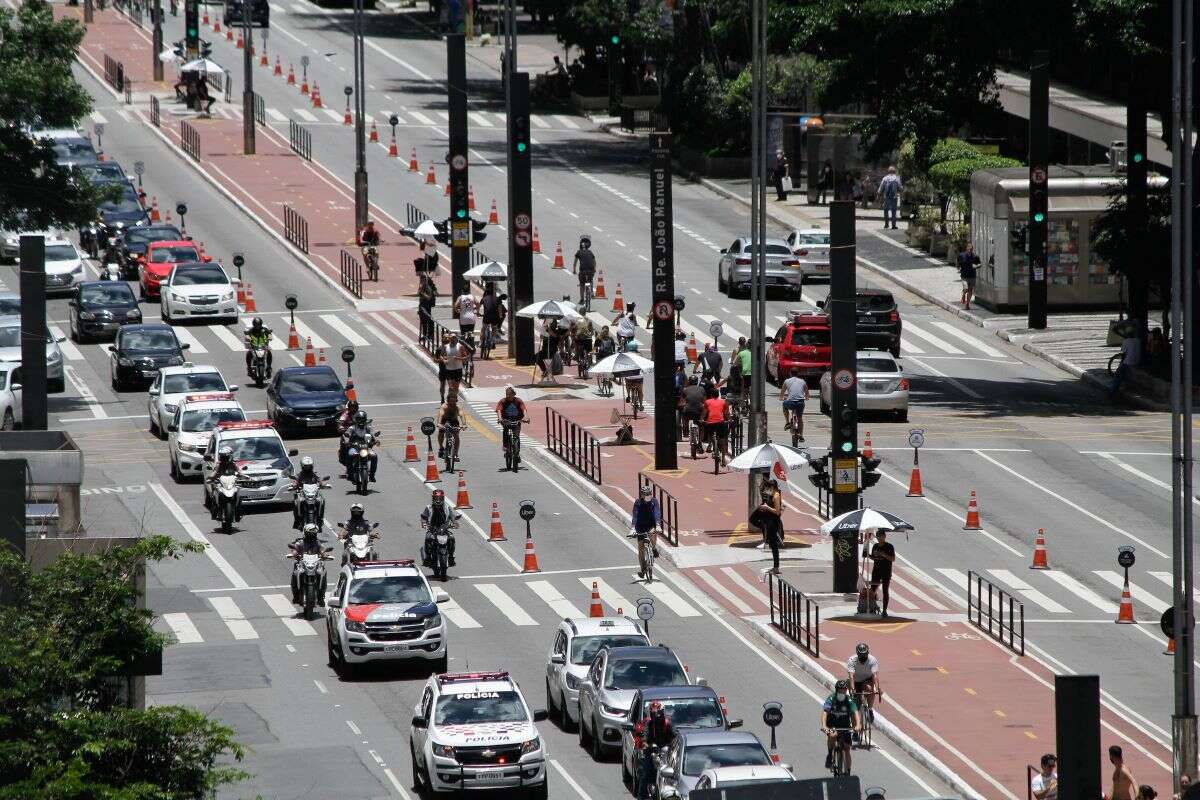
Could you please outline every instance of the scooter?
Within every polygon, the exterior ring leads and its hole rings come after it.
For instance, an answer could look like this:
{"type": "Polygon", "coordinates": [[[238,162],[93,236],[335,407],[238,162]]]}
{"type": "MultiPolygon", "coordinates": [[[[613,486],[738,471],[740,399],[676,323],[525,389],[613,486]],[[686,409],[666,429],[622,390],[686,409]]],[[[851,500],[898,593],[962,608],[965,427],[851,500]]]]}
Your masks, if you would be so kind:
{"type": "Polygon", "coordinates": [[[251,347],[252,358],[249,372],[249,376],[255,383],[258,388],[263,388],[266,376],[266,348],[251,347]]]}
{"type": "Polygon", "coordinates": [[[349,463],[349,475],[358,493],[362,495],[367,495],[370,481],[371,464],[374,448],[378,438],[377,434],[368,434],[360,447],[350,447],[348,451],[349,463]]]}
{"type": "Polygon", "coordinates": [[[222,532],[226,534],[232,533],[234,523],[241,519],[239,480],[235,475],[221,474],[214,480],[215,492],[211,500],[214,518],[221,522],[222,532]]]}
{"type": "Polygon", "coordinates": [[[451,525],[445,525],[427,530],[422,555],[423,563],[432,569],[434,577],[444,581],[448,579],[449,553],[450,531],[451,525]]]}
{"type": "Polygon", "coordinates": [[[302,483],[293,489],[297,508],[298,522],[293,526],[298,530],[302,530],[306,524],[315,524],[320,530],[324,525],[325,500],[320,493],[320,489],[329,488],[329,475],[310,483],[302,483]]]}
{"type": "MultiPolygon", "coordinates": [[[[376,560],[378,557],[373,544],[381,535],[375,532],[379,526],[377,522],[372,524],[370,529],[357,531],[351,534],[338,534],[343,539],[345,547],[342,559],[342,564],[376,560]]],[[[338,523],[337,527],[343,531],[346,531],[345,523],[338,523]]]]}

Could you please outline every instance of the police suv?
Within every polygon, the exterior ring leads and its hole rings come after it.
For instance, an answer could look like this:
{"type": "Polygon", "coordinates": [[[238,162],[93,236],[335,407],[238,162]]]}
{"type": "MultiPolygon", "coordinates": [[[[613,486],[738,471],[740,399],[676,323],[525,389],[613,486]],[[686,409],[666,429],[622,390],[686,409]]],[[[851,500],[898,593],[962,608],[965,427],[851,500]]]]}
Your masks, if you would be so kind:
{"type": "Polygon", "coordinates": [[[208,508],[212,499],[208,482],[217,463],[217,455],[222,447],[229,446],[232,450],[232,458],[242,475],[239,480],[240,502],[249,505],[280,503],[293,504],[293,494],[291,490],[294,468],[290,458],[299,454],[296,449],[287,450],[281,438],[269,420],[220,422],[210,438],[203,458],[204,504],[208,508]]]}
{"type": "Polygon", "coordinates": [[[220,422],[241,422],[246,420],[243,408],[231,392],[212,392],[184,395],[179,401],[166,426],[167,433],[171,476],[177,483],[187,478],[202,475],[203,456],[214,431],[220,422]]]}

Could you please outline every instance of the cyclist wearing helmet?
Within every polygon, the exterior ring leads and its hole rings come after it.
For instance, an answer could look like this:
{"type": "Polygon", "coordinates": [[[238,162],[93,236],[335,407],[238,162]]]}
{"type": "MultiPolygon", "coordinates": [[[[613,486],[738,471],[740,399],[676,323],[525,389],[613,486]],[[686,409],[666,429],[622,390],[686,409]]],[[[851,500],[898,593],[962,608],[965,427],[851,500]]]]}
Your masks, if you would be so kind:
{"type": "Polygon", "coordinates": [[[821,723],[821,730],[826,734],[828,750],[825,765],[827,769],[832,768],[835,745],[842,748],[845,773],[849,775],[851,764],[851,731],[860,729],[859,715],[857,706],[849,693],[849,682],[843,679],[836,682],[834,693],[826,698],[823,705],[821,723]]]}
{"type": "Polygon", "coordinates": [[[433,543],[432,539],[435,532],[441,529],[449,534],[449,566],[455,566],[455,538],[451,530],[456,526],[461,515],[446,502],[445,493],[442,489],[434,489],[431,495],[430,503],[422,512],[420,518],[422,527],[426,532],[423,559],[426,566],[432,566],[433,543]]]}
{"type": "Polygon", "coordinates": [[[633,732],[635,745],[641,754],[634,796],[639,800],[650,797],[656,774],[656,769],[652,747],[664,751],[674,739],[674,731],[670,722],[667,718],[662,703],[656,700],[650,703],[647,715],[635,725],[633,732]]]}
{"type": "Polygon", "coordinates": [[[846,662],[846,668],[852,683],[852,690],[856,698],[862,698],[866,707],[873,707],[875,696],[883,696],[878,675],[879,663],[876,657],[870,653],[867,643],[859,643],[856,647],[856,654],[846,662]]]}
{"type": "Polygon", "coordinates": [[[589,236],[582,235],[579,242],[579,248],[575,254],[573,260],[572,271],[577,273],[578,277],[581,304],[585,302],[585,286],[594,282],[596,268],[596,258],[594,253],[591,249],[591,240],[589,236]]]}
{"type": "Polygon", "coordinates": [[[272,370],[272,353],[269,347],[269,343],[272,335],[271,329],[264,326],[263,321],[260,317],[254,317],[251,326],[243,333],[248,345],[246,353],[246,367],[249,375],[252,366],[253,348],[258,348],[264,350],[266,358],[266,376],[270,378],[272,370]]]}
{"type": "MultiPolygon", "coordinates": [[[[657,539],[662,523],[662,514],[659,502],[653,495],[651,486],[647,484],[641,487],[638,498],[634,502],[631,511],[631,533],[635,536],[648,533],[649,537],[648,544],[658,558],[657,539]]],[[[643,545],[639,542],[638,550],[639,564],[639,577],[646,577],[646,559],[643,545]]]]}
{"type": "MultiPolygon", "coordinates": [[[[349,478],[349,457],[351,449],[357,449],[363,446],[368,436],[372,435],[366,412],[360,409],[355,414],[351,425],[343,434],[339,456],[339,462],[348,469],[345,477],[349,478]]],[[[375,483],[378,461],[378,455],[372,451],[370,465],[370,481],[375,483]]]]}

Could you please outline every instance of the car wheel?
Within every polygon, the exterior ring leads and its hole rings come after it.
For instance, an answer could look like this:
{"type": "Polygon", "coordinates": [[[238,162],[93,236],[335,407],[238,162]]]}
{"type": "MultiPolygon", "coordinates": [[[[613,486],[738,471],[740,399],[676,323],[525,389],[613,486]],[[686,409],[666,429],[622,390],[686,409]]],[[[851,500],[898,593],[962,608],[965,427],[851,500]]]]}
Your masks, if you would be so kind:
{"type": "Polygon", "coordinates": [[[897,345],[889,349],[889,351],[894,358],[901,358],[901,348],[897,345]]]}
{"type": "Polygon", "coordinates": [[[14,430],[16,426],[14,414],[12,408],[6,408],[4,414],[3,419],[0,423],[0,430],[9,431],[14,430]]]}
{"type": "Polygon", "coordinates": [[[175,483],[183,483],[183,476],[177,465],[177,461],[172,457],[170,460],[170,476],[175,483]]]}
{"type": "Polygon", "coordinates": [[[601,762],[605,760],[605,754],[599,731],[594,730],[591,739],[591,754],[594,761],[601,762]]]}
{"type": "Polygon", "coordinates": [[[47,388],[48,393],[53,394],[61,393],[65,391],[65,377],[54,379],[55,378],[48,379],[47,388]]]}
{"type": "Polygon", "coordinates": [[[549,720],[561,728],[565,709],[561,709],[555,705],[549,682],[549,678],[545,682],[545,702],[549,720]]]}
{"type": "Polygon", "coordinates": [[[726,291],[726,285],[721,272],[718,268],[717,283],[718,292],[725,293],[726,291]]]}
{"type": "Polygon", "coordinates": [[[908,410],[904,409],[895,412],[895,418],[897,422],[906,423],[908,420],[908,410]]]}
{"type": "Polygon", "coordinates": [[[412,767],[412,788],[420,795],[422,787],[420,773],[417,760],[414,749],[410,740],[410,759],[412,767]]]}
{"type": "Polygon", "coordinates": [[[160,424],[156,420],[156,416],[152,413],[148,415],[149,417],[149,431],[157,438],[161,440],[165,438],[160,424]]]}
{"type": "Polygon", "coordinates": [[[621,762],[621,776],[624,786],[632,792],[634,788],[633,781],[633,774],[628,770],[624,756],[622,753],[621,762]]]}
{"type": "Polygon", "coordinates": [[[580,747],[586,750],[590,748],[591,743],[591,739],[588,733],[586,721],[581,712],[579,721],[578,736],[580,747]]]}

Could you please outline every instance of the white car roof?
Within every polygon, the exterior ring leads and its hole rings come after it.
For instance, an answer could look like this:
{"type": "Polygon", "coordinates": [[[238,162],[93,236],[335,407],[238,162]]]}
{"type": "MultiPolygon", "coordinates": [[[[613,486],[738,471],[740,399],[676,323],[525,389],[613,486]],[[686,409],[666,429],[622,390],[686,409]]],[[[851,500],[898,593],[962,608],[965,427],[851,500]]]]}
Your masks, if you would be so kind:
{"type": "Polygon", "coordinates": [[[754,765],[752,766],[731,766],[712,768],[704,771],[701,776],[708,776],[713,785],[718,787],[735,781],[772,779],[782,782],[796,782],[795,776],[781,765],[754,765]]]}
{"type": "Polygon", "coordinates": [[[54,237],[46,237],[44,244],[47,246],[57,246],[68,245],[73,246],[73,243],[62,237],[56,236],[54,237]]]}
{"type": "Polygon", "coordinates": [[[568,628],[574,627],[574,635],[633,634],[642,634],[643,632],[640,626],[627,617],[619,617],[589,618],[565,618],[562,624],[568,628]]]}
{"type": "Polygon", "coordinates": [[[360,563],[354,566],[347,564],[343,569],[348,572],[351,580],[366,578],[424,576],[421,572],[410,559],[407,563],[403,561],[388,561],[360,563]]]}
{"type": "Polygon", "coordinates": [[[179,408],[187,410],[204,410],[233,408],[242,409],[241,404],[236,400],[207,400],[193,401],[189,402],[184,399],[179,402],[179,408]]]}
{"type": "MultiPolygon", "coordinates": [[[[214,366],[208,365],[200,365],[190,362],[186,362],[182,365],[159,368],[164,377],[169,375],[186,374],[213,373],[221,374],[219,369],[214,366]]],[[[222,381],[224,379],[222,374],[222,381]]]]}
{"type": "Polygon", "coordinates": [[[213,432],[214,437],[218,439],[263,438],[274,438],[282,441],[277,430],[272,427],[222,429],[218,427],[213,432]]]}
{"type": "Polygon", "coordinates": [[[885,358],[889,360],[896,361],[896,360],[888,351],[880,350],[864,350],[855,352],[855,359],[865,358],[869,358],[873,359],[878,358],[885,358]]]}

